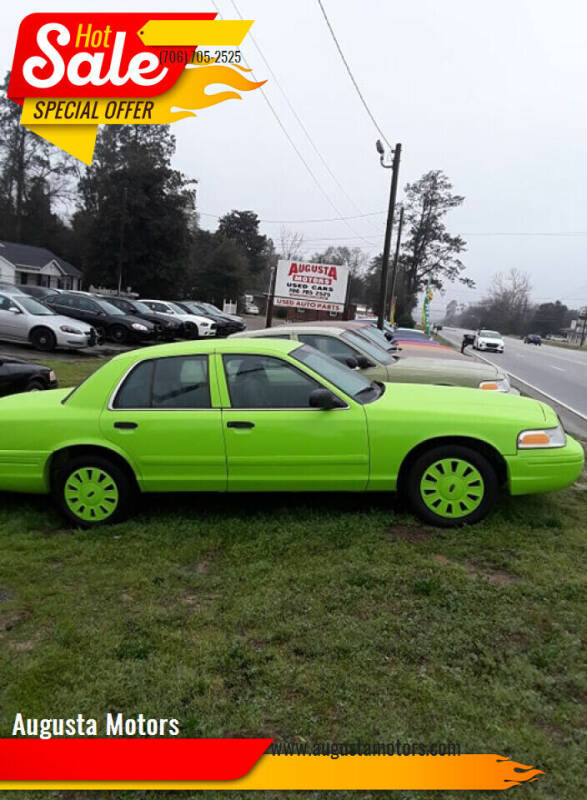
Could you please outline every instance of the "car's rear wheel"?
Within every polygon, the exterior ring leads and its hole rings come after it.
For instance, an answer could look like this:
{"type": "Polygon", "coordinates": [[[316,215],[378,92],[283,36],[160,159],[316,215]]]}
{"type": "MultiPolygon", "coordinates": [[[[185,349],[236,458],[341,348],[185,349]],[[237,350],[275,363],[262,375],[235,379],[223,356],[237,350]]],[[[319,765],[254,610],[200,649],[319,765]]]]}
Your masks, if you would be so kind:
{"type": "Polygon", "coordinates": [[[124,326],[116,324],[110,328],[109,333],[110,338],[117,344],[124,344],[128,339],[128,331],[124,326]]]}
{"type": "Polygon", "coordinates": [[[496,503],[498,491],[498,481],[495,469],[485,456],[472,448],[460,445],[444,445],[425,452],[412,464],[407,477],[407,493],[411,508],[424,521],[439,527],[454,527],[478,522],[490,512],[496,503]]]}
{"type": "Polygon", "coordinates": [[[52,493],[59,508],[66,518],[80,527],[92,527],[102,524],[112,524],[122,521],[131,513],[136,495],[136,488],[131,478],[123,468],[109,459],[94,455],[81,456],[69,460],[56,472],[53,482],[52,493]]]}
{"type": "Polygon", "coordinates": [[[37,378],[33,378],[27,383],[26,390],[27,392],[42,391],[47,388],[45,383],[41,379],[37,378]]]}
{"type": "Polygon", "coordinates": [[[33,330],[30,335],[30,341],[34,348],[41,351],[51,351],[55,349],[56,345],[56,338],[54,333],[50,329],[41,327],[33,330]]]}

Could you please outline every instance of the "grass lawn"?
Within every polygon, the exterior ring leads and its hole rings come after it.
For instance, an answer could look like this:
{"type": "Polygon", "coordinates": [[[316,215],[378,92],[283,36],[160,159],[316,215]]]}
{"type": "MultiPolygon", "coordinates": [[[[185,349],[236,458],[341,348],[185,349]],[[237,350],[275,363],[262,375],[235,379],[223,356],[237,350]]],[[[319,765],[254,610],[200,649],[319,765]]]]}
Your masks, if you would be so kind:
{"type": "MultiPolygon", "coordinates": [[[[492,517],[476,527],[451,532],[424,527],[385,496],[210,496],[147,498],[134,521],[89,532],[69,530],[46,499],[0,494],[0,737],[9,736],[15,713],[31,717],[104,716],[107,711],[180,718],[182,736],[270,736],[289,741],[457,741],[464,752],[496,752],[545,770],[549,774],[517,791],[530,798],[584,798],[587,794],[581,733],[587,684],[580,648],[585,625],[584,578],[586,557],[587,477],[574,488],[552,495],[503,500],[492,517]]],[[[480,793],[355,793],[348,797],[475,798],[480,793]]],[[[82,797],[82,792],[23,792],[20,797],[82,797]]],[[[259,798],[318,797],[318,793],[258,793],[259,798]]],[[[82,377],[79,365],[66,364],[72,376],[82,377]]],[[[110,792],[107,798],[124,797],[124,792],[110,792]]],[[[141,798],[162,796],[141,791],[141,798]]],[[[242,795],[221,793],[228,800],[242,795]]]]}

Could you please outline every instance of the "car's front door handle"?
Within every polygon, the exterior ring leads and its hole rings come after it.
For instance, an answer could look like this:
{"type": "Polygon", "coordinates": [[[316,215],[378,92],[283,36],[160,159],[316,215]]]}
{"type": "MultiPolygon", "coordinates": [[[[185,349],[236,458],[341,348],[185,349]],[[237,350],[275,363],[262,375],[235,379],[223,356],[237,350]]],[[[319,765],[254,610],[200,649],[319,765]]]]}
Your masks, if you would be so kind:
{"type": "Polygon", "coordinates": [[[254,423],[249,421],[230,421],[226,423],[228,428],[246,429],[255,427],[254,423]]]}
{"type": "Polygon", "coordinates": [[[138,426],[138,424],[134,422],[128,421],[119,421],[114,423],[114,427],[120,429],[136,429],[138,426]]]}

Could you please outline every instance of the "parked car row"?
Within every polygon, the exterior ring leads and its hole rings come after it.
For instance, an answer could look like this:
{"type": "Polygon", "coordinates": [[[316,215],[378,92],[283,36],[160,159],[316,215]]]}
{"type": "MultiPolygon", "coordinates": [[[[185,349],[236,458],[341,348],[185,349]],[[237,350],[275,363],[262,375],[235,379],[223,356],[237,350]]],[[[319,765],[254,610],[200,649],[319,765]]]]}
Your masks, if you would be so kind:
{"type": "Polygon", "coordinates": [[[13,286],[2,284],[0,288],[0,340],[30,343],[38,350],[51,351],[57,347],[70,348],[90,347],[105,340],[120,344],[139,345],[156,341],[171,341],[178,338],[193,339],[226,336],[246,329],[242,318],[222,312],[211,304],[192,301],[173,302],[147,299],[143,300],[32,286],[13,286]]]}
{"type": "Polygon", "coordinates": [[[424,383],[448,386],[463,386],[485,390],[513,394],[519,393],[512,387],[505,372],[491,364],[453,357],[454,350],[447,359],[443,351],[448,349],[437,344],[424,335],[421,339],[416,335],[412,340],[407,333],[405,339],[389,340],[383,332],[375,326],[371,320],[319,322],[293,324],[235,334],[234,337],[289,339],[311,346],[352,369],[360,371],[370,380],[398,383],[424,383]]]}

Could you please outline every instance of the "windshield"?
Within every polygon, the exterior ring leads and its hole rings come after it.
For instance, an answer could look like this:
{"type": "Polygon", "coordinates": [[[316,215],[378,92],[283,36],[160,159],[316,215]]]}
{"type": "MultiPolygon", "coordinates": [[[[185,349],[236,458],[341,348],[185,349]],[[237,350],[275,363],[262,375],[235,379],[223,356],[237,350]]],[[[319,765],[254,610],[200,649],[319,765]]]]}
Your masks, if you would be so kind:
{"type": "Polygon", "coordinates": [[[183,304],[192,312],[199,314],[206,314],[206,309],[203,304],[199,304],[194,302],[188,302],[183,304]]]}
{"type": "Polygon", "coordinates": [[[124,315],[125,312],[120,309],[107,301],[100,299],[95,299],[95,301],[103,311],[110,315],[124,315]]]}
{"type": "Polygon", "coordinates": [[[131,308],[133,308],[137,312],[145,314],[151,314],[152,312],[150,308],[142,302],[138,301],[133,301],[131,308]]]}
{"type": "Polygon", "coordinates": [[[181,308],[181,307],[174,303],[169,301],[165,301],[165,304],[175,313],[181,315],[185,315],[186,313],[185,309],[181,308]]]}
{"type": "Polygon", "coordinates": [[[351,331],[345,331],[341,338],[346,341],[351,343],[366,353],[377,362],[381,364],[389,364],[393,363],[393,360],[388,353],[377,344],[366,339],[351,331]]]}
{"type": "Polygon", "coordinates": [[[381,388],[367,379],[359,372],[350,369],[329,356],[308,345],[302,345],[290,353],[291,356],[312,369],[346,394],[354,398],[361,403],[371,402],[381,394],[381,388]]]}
{"type": "Polygon", "coordinates": [[[224,313],[219,308],[212,304],[208,303],[202,303],[201,305],[206,308],[212,311],[220,313],[224,313]]]}
{"type": "Polygon", "coordinates": [[[501,338],[501,334],[499,332],[490,330],[481,330],[479,335],[482,337],[492,338],[496,338],[500,339],[501,338]]]}
{"type": "Polygon", "coordinates": [[[36,316],[46,316],[55,315],[55,313],[38,301],[31,297],[24,296],[13,299],[16,301],[29,313],[36,316]]]}
{"type": "Polygon", "coordinates": [[[385,333],[378,328],[371,326],[365,326],[360,328],[360,335],[367,337],[377,345],[386,350],[386,351],[395,347],[395,345],[391,345],[390,341],[386,338],[385,333]]]}

